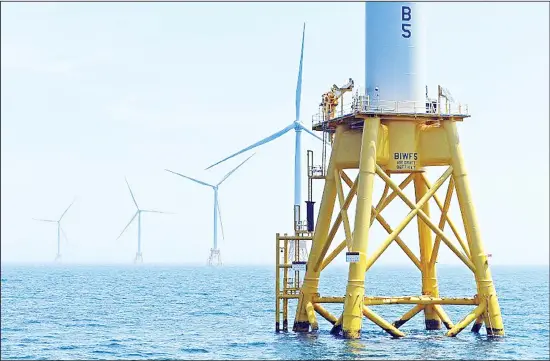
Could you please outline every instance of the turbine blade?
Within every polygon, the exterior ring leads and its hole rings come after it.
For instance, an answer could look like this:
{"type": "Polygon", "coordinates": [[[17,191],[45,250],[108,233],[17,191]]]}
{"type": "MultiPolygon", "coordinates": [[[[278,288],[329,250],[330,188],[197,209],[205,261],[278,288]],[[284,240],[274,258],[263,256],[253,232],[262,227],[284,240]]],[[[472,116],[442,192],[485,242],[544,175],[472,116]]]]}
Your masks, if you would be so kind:
{"type": "Polygon", "coordinates": [[[213,164],[206,168],[206,170],[207,170],[219,164],[240,154],[254,148],[269,142],[278,138],[286,133],[295,127],[294,123],[293,123],[281,130],[275,133],[270,136],[263,139],[237,152],[213,164]]]}
{"type": "Polygon", "coordinates": [[[60,218],[59,221],[61,221],[61,220],[65,214],[66,214],[69,209],[74,203],[76,201],[76,197],[69,206],[63,213],[60,218]]]}
{"type": "Polygon", "coordinates": [[[224,231],[222,219],[220,206],[219,199],[219,194],[218,197],[216,201],[217,203],[218,214],[220,221],[221,230],[222,234],[222,239],[225,239],[224,235],[224,231]]]}
{"type": "Polygon", "coordinates": [[[176,172],[166,169],[164,170],[180,176],[182,177],[190,180],[205,186],[214,187],[214,186],[202,181],[192,178],[176,172]]]}
{"type": "Polygon", "coordinates": [[[138,210],[131,219],[123,230],[117,238],[117,240],[118,240],[130,225],[136,217],[138,215],[139,211],[140,210],[138,210]]]}
{"type": "Polygon", "coordinates": [[[169,212],[160,211],[154,210],[142,210],[142,212],[156,213],[167,214],[173,214],[175,213],[169,212]]]}
{"type": "Polygon", "coordinates": [[[58,222],[54,220],[38,219],[33,218],[33,220],[45,222],[51,222],[56,223],[58,222]]]}
{"type": "Polygon", "coordinates": [[[217,185],[218,187],[223,182],[233,173],[246,162],[253,156],[257,153],[254,153],[246,159],[236,167],[228,173],[225,176],[217,185]]]}
{"type": "Polygon", "coordinates": [[[61,232],[67,243],[69,243],[68,237],[67,237],[65,232],[64,230],[60,225],[60,228],[61,232]]]}
{"type": "Polygon", "coordinates": [[[300,128],[304,131],[316,138],[320,140],[321,141],[323,141],[323,139],[304,126],[301,124],[300,123],[300,128]]]}
{"type": "Polygon", "coordinates": [[[301,93],[302,83],[303,61],[304,50],[305,32],[305,23],[304,21],[302,40],[300,59],[299,66],[298,77],[296,91],[296,98],[295,102],[297,103],[295,105],[296,109],[296,121],[299,121],[300,117],[300,113],[301,93]]]}
{"type": "Polygon", "coordinates": [[[133,201],[135,204],[137,209],[139,210],[139,207],[136,201],[132,191],[126,177],[125,176],[125,180],[127,184],[127,185],[132,197],[133,201]]]}

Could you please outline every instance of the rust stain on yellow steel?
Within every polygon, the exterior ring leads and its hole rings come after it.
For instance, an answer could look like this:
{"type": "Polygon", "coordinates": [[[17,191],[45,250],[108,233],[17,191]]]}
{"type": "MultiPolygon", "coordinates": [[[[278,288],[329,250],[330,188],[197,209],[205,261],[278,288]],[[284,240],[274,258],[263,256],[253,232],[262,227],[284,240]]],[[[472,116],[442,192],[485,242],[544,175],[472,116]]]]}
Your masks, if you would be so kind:
{"type": "Polygon", "coordinates": [[[435,312],[436,312],[447,329],[451,329],[455,326],[454,325],[450,319],[449,317],[441,306],[442,305],[436,304],[438,305],[433,305],[433,308],[435,312]]]}
{"type": "Polygon", "coordinates": [[[412,309],[408,311],[400,318],[392,323],[394,327],[398,328],[414,317],[417,314],[424,309],[424,305],[420,304],[416,304],[412,309]]]}
{"type": "Polygon", "coordinates": [[[473,310],[469,314],[446,333],[446,336],[453,337],[459,333],[478,317],[483,314],[486,308],[486,303],[481,303],[473,310]]]}

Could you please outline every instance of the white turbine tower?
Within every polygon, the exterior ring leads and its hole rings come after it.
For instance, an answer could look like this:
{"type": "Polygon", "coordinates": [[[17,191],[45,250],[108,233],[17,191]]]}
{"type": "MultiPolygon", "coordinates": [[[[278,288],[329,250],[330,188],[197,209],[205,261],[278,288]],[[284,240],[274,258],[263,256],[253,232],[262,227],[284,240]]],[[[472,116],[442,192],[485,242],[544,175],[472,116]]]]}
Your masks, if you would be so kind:
{"type": "Polygon", "coordinates": [[[63,218],[67,212],[74,203],[76,199],[74,199],[72,203],[66,209],[58,220],[35,219],[33,217],[33,220],[44,222],[55,223],[57,223],[57,253],[55,259],[55,261],[60,261],[61,259],[60,244],[60,238],[61,232],[68,243],[68,239],[63,229],[62,228],[60,223],[63,218]]]}
{"type": "Polygon", "coordinates": [[[211,248],[209,257],[208,261],[208,265],[214,265],[212,264],[220,265],[222,264],[221,259],[221,254],[218,248],[217,237],[217,220],[219,215],[220,224],[222,233],[222,237],[224,240],[223,222],[222,224],[221,212],[219,204],[219,186],[232,174],[240,167],[251,158],[255,154],[253,154],[245,160],[232,170],[225,175],[220,182],[214,185],[198,180],[170,170],[166,169],[165,170],[172,173],[197,183],[212,188],[214,192],[213,220],[213,248],[211,248]]]}
{"type": "Polygon", "coordinates": [[[117,238],[118,240],[134,220],[138,216],[138,236],[137,251],[134,262],[143,262],[143,259],[141,249],[141,213],[143,212],[167,214],[173,214],[173,213],[154,210],[144,210],[140,209],[136,201],[132,191],[126,178],[125,180],[137,210],[136,212],[129,222],[117,238]]]}
{"type": "MultiPolygon", "coordinates": [[[[301,136],[302,130],[323,142],[323,139],[319,137],[306,127],[300,120],[300,108],[302,80],[302,72],[304,48],[305,32],[305,22],[303,28],[301,50],[295,100],[295,120],[290,124],[281,130],[233,154],[213,164],[206,168],[207,170],[238,155],[254,148],[270,142],[280,137],[294,128],[295,134],[295,150],[294,173],[294,223],[301,221],[300,212],[300,207],[302,200],[301,190],[302,168],[302,164],[301,157],[302,153],[301,146],[301,136]]],[[[307,259],[306,242],[300,240],[300,247],[301,259],[307,259]]]]}

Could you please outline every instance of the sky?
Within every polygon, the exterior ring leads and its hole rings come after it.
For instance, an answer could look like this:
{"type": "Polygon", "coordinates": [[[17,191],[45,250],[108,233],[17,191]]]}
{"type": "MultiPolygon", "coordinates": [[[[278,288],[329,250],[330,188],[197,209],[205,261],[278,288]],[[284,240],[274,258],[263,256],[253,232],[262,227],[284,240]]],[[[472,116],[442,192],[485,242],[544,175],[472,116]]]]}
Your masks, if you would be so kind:
{"type": "MultiPolygon", "coordinates": [[[[131,263],[137,249],[137,226],[136,222],[117,241],[117,237],[136,211],[124,179],[128,179],[140,207],[176,213],[142,215],[142,252],[146,263],[204,263],[212,246],[213,190],[165,172],[166,168],[213,184],[249,155],[244,154],[205,172],[206,166],[289,125],[294,119],[295,91],[303,22],[307,22],[304,60],[301,119],[309,128],[322,94],[334,84],[344,85],[351,76],[357,86],[364,85],[364,3],[81,3],[1,3],[1,262],[53,262],[56,252],[56,226],[31,218],[57,219],[76,196],[76,201],[61,223],[69,239],[61,244],[64,263],[131,263]]],[[[468,104],[472,117],[458,126],[484,243],[493,264],[549,264],[549,164],[548,153],[549,94],[548,3],[425,3],[428,30],[427,47],[427,82],[433,96],[438,83],[450,89],[456,99],[468,104]]],[[[294,131],[256,150],[256,155],[220,186],[220,203],[225,236],[218,241],[225,264],[274,264],[275,232],[292,233],[294,131]]],[[[392,245],[378,261],[382,264],[411,264],[398,246],[392,245]]],[[[394,227],[408,213],[405,206],[393,203],[383,214],[394,227]]],[[[322,144],[307,134],[302,135],[305,173],[305,150],[312,149],[319,164],[322,144]]],[[[415,220],[402,234],[403,240],[418,254],[415,220]]],[[[367,253],[371,253],[388,233],[373,227],[367,253]]],[[[439,263],[460,264],[459,260],[443,245],[439,263]]],[[[315,180],[313,195],[318,210],[322,193],[322,182],[315,180]]],[[[461,224],[456,202],[451,215],[457,224],[461,224]]],[[[433,183],[442,171],[430,170],[428,174],[433,183]]],[[[302,192],[305,200],[307,183],[304,175],[302,192]]],[[[343,254],[334,263],[346,264],[343,254]]],[[[436,223],[438,212],[431,212],[436,223]]],[[[438,193],[443,200],[445,188],[438,193]]]]}

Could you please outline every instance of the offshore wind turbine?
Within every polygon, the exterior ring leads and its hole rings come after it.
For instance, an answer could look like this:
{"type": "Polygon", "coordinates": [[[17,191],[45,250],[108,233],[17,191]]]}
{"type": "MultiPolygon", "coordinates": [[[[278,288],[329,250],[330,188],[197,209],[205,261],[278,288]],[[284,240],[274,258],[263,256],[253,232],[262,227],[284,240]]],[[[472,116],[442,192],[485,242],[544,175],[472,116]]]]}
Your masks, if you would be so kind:
{"type": "Polygon", "coordinates": [[[138,242],[137,247],[138,245],[136,256],[134,261],[135,263],[139,262],[143,263],[143,259],[141,249],[141,212],[148,213],[173,214],[169,212],[165,212],[154,210],[144,210],[140,209],[136,201],[130,186],[126,178],[125,179],[126,183],[130,192],[132,198],[137,210],[136,212],[129,222],[117,238],[118,240],[134,220],[138,216],[138,242]]]}
{"type": "MultiPolygon", "coordinates": [[[[294,175],[294,223],[300,222],[300,207],[302,200],[301,188],[302,182],[302,162],[301,157],[302,153],[301,146],[301,136],[302,130],[323,142],[323,139],[318,136],[308,129],[304,125],[300,120],[300,107],[301,97],[302,75],[305,33],[305,24],[304,22],[303,29],[299,67],[295,99],[295,119],[291,124],[279,131],[219,161],[206,168],[207,170],[217,165],[238,155],[254,148],[270,142],[280,137],[294,128],[295,134],[295,152],[294,175]]],[[[300,242],[300,251],[305,252],[305,242],[300,242]]]]}
{"type": "Polygon", "coordinates": [[[215,185],[210,184],[187,176],[167,169],[164,169],[167,171],[187,179],[202,185],[210,187],[214,190],[213,224],[213,248],[210,249],[210,254],[208,260],[208,265],[214,265],[212,264],[220,265],[222,264],[221,259],[221,254],[218,248],[217,237],[217,220],[219,215],[219,219],[222,233],[222,237],[224,240],[224,235],[223,226],[220,207],[219,204],[219,186],[240,167],[252,157],[255,153],[246,159],[236,167],[225,175],[220,182],[215,185]]]}
{"type": "Polygon", "coordinates": [[[60,237],[61,233],[62,233],[66,241],[68,242],[67,236],[62,228],[60,223],[62,219],[70,208],[74,203],[76,199],[74,199],[70,205],[66,209],[58,220],[54,220],[38,219],[33,218],[33,220],[44,222],[55,223],[57,223],[57,253],[55,259],[55,261],[59,261],[61,259],[60,244],[60,237]]]}

